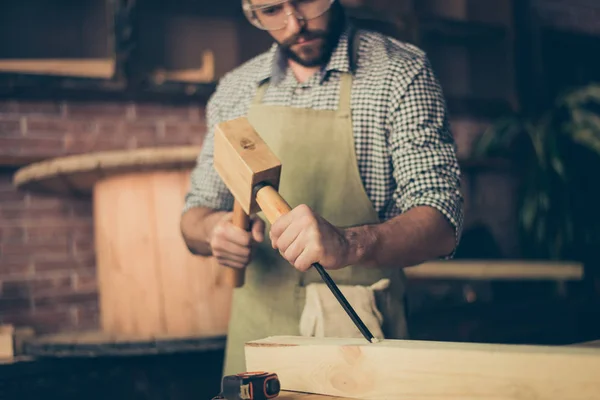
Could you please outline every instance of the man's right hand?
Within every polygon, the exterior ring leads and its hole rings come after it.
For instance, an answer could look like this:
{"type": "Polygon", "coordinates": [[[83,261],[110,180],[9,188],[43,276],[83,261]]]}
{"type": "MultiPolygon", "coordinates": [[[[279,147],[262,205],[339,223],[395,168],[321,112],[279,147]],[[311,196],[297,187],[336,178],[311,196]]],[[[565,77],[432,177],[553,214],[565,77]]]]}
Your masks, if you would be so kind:
{"type": "Polygon", "coordinates": [[[210,245],[213,255],[221,265],[234,268],[243,268],[247,266],[251,259],[251,250],[253,242],[262,242],[264,238],[265,222],[257,216],[252,216],[250,222],[250,231],[245,231],[232,223],[232,217],[233,213],[229,212],[224,214],[222,218],[218,221],[213,230],[210,239],[210,245]]]}

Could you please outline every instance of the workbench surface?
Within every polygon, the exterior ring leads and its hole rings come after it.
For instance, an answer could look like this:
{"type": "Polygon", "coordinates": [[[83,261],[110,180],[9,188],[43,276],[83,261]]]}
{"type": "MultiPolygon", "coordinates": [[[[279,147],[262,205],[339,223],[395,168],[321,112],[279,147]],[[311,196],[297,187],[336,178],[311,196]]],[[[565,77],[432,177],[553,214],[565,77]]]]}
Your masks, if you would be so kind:
{"type": "Polygon", "coordinates": [[[286,391],[282,391],[276,399],[279,400],[352,400],[345,397],[338,397],[323,395],[295,392],[286,391]]]}

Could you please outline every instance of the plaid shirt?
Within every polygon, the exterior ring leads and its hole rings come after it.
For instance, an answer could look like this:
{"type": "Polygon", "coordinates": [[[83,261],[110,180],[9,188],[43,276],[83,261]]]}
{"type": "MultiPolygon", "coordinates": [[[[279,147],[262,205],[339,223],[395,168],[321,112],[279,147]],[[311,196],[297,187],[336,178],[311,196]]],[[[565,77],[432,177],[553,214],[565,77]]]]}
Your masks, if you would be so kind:
{"type": "MultiPolygon", "coordinates": [[[[415,206],[426,205],[438,209],[454,226],[458,243],[463,223],[463,200],[460,190],[460,172],[455,150],[455,143],[449,126],[443,93],[426,56],[419,48],[372,31],[362,31],[358,48],[357,64],[354,70],[351,104],[357,160],[364,187],[381,220],[385,221],[415,206]]],[[[245,115],[260,83],[271,80],[262,102],[270,104],[330,110],[337,108],[341,72],[351,72],[349,49],[349,28],[344,33],[325,68],[306,82],[299,84],[285,64],[276,43],[267,51],[248,61],[223,77],[207,104],[206,114],[208,131],[191,177],[191,188],[186,196],[184,210],[197,206],[232,210],[233,198],[212,166],[213,126],[219,122],[245,115]]]]}

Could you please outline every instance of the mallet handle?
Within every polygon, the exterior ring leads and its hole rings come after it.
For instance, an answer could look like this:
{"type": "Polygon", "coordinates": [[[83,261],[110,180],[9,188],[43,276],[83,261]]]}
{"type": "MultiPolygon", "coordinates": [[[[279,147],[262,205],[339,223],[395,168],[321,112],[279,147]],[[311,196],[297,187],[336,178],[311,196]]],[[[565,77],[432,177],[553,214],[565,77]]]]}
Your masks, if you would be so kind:
{"type": "MultiPolygon", "coordinates": [[[[225,272],[225,280],[231,287],[238,288],[244,286],[245,276],[245,269],[227,268],[225,272]]],[[[248,232],[249,228],[249,217],[237,201],[235,201],[234,204],[232,221],[234,225],[243,229],[248,232]]]]}
{"type": "Polygon", "coordinates": [[[271,186],[267,185],[259,189],[256,193],[256,201],[270,223],[272,223],[281,216],[291,211],[291,207],[289,205],[281,196],[276,189],[271,186]]]}

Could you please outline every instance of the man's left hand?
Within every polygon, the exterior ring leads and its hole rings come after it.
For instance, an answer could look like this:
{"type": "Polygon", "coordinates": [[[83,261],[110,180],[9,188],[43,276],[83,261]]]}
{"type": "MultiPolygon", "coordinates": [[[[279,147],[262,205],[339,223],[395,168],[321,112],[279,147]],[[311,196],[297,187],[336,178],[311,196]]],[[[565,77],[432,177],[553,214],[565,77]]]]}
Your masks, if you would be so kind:
{"type": "Polygon", "coordinates": [[[272,226],[270,232],[270,237],[273,248],[278,249],[281,255],[297,269],[301,271],[307,271],[313,263],[319,263],[326,269],[333,270],[345,267],[348,259],[350,247],[343,231],[334,226],[317,214],[308,205],[299,205],[286,214],[280,217],[272,226]]]}

